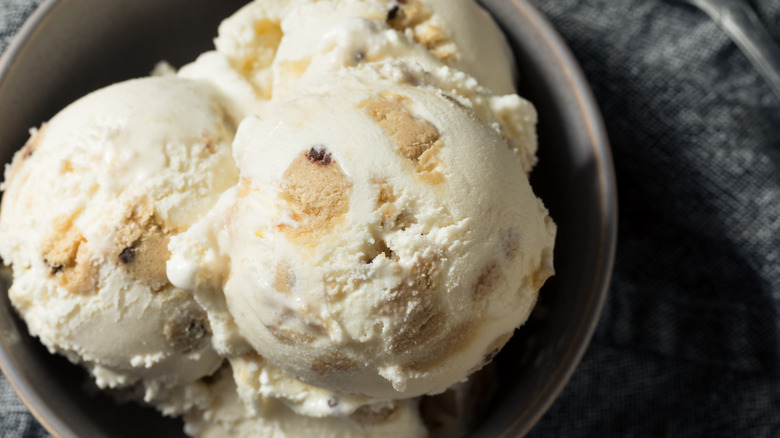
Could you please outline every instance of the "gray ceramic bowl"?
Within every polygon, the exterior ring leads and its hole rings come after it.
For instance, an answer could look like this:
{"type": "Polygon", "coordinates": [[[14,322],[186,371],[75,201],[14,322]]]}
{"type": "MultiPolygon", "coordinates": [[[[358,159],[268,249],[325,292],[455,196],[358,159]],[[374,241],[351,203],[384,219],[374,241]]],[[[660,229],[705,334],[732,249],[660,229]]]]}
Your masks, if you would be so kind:
{"type": "MultiPolygon", "coordinates": [[[[490,399],[487,412],[470,435],[484,437],[523,436],[545,412],[567,382],[585,350],[596,325],[607,290],[614,253],[616,234],[616,191],[610,153],[598,109],[575,60],[549,22],[525,0],[483,0],[483,4],[489,9],[506,33],[516,55],[520,73],[519,92],[536,104],[539,114],[539,164],[531,179],[538,194],[544,199],[559,227],[555,258],[557,274],[543,288],[537,308],[531,318],[496,359],[499,392],[490,399]]],[[[0,62],[0,161],[9,162],[13,152],[26,141],[28,128],[41,124],[70,102],[92,90],[120,80],[146,75],[158,60],[166,59],[177,67],[194,59],[200,52],[209,49],[219,21],[240,7],[246,0],[46,0],[25,25],[0,62]]],[[[56,437],[184,437],[179,421],[164,419],[151,410],[132,405],[118,405],[104,395],[87,390],[85,372],[60,357],[51,356],[36,340],[28,336],[24,325],[11,310],[4,287],[0,297],[0,368],[36,417],[56,437]]]]}

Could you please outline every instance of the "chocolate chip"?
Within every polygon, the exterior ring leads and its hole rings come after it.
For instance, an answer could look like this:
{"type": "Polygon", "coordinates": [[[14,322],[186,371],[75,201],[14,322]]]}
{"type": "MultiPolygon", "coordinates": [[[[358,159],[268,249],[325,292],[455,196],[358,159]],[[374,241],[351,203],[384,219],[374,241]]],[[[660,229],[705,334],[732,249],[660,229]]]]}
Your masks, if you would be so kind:
{"type": "Polygon", "coordinates": [[[204,320],[205,316],[197,314],[196,315],[184,314],[169,322],[164,327],[163,332],[170,344],[179,352],[188,353],[200,349],[210,333],[208,328],[204,320]]]}
{"type": "Polygon", "coordinates": [[[322,146],[314,146],[310,150],[306,155],[308,160],[319,165],[328,166],[332,161],[331,154],[322,146]]]}
{"type": "Polygon", "coordinates": [[[46,266],[50,268],[50,275],[55,275],[60,272],[64,269],[64,265],[62,264],[52,265],[50,261],[46,258],[44,258],[43,261],[46,266]]]}
{"type": "Polygon", "coordinates": [[[388,13],[387,17],[387,21],[391,21],[395,19],[396,18],[399,11],[400,7],[399,5],[396,5],[392,7],[388,13]]]}
{"type": "Polygon", "coordinates": [[[135,248],[133,247],[127,247],[119,254],[119,258],[123,263],[127,264],[133,262],[135,257],[135,248]]]}
{"type": "Polygon", "coordinates": [[[496,348],[484,356],[483,361],[484,364],[487,364],[491,362],[495,357],[498,353],[500,349],[496,348]]]}
{"type": "Polygon", "coordinates": [[[338,398],[334,397],[332,397],[328,399],[327,403],[330,408],[335,408],[339,403],[339,402],[338,398]]]}
{"type": "Polygon", "coordinates": [[[192,320],[187,326],[185,330],[186,337],[189,339],[198,340],[202,338],[207,335],[207,330],[204,322],[200,320],[192,320]]]}

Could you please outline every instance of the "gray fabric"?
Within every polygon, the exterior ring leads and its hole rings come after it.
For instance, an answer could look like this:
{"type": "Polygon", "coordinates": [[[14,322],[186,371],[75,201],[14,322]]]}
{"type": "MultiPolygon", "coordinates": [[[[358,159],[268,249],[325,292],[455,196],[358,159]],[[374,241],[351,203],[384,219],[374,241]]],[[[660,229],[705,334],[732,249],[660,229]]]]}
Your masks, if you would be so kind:
{"type": "Polygon", "coordinates": [[[4,52],[11,39],[21,26],[26,18],[27,18],[43,0],[0,0],[0,53],[4,52]]]}
{"type": "Polygon", "coordinates": [[[0,437],[7,438],[31,438],[48,437],[49,435],[40,424],[36,421],[16,395],[8,383],[4,376],[0,375],[0,437]]]}
{"type": "MultiPolygon", "coordinates": [[[[780,284],[780,103],[742,54],[713,22],[697,9],[671,0],[596,1],[536,0],[570,45],[587,75],[603,113],[613,149],[619,190],[620,220],[615,272],[604,314],[589,350],[564,392],[533,431],[532,436],[610,436],[741,437],[780,436],[780,343],[778,339],[780,284]]],[[[780,1],[757,0],[753,3],[772,34],[780,41],[780,1]]]]}
{"type": "MultiPolygon", "coordinates": [[[[531,437],[631,437],[674,436],[745,437],[780,436],[780,232],[780,103],[737,48],[702,12],[672,0],[535,0],[543,12],[553,21],[582,65],[603,112],[614,153],[619,189],[620,223],[616,267],[607,305],[592,344],[563,394],[531,433],[531,437]]],[[[4,379],[0,378],[0,437],[36,437],[47,436],[21,405],[4,379]]],[[[38,2],[18,0],[0,0],[0,49],[38,2]]],[[[780,1],[757,0],[753,3],[771,33],[780,41],[780,1]]]]}

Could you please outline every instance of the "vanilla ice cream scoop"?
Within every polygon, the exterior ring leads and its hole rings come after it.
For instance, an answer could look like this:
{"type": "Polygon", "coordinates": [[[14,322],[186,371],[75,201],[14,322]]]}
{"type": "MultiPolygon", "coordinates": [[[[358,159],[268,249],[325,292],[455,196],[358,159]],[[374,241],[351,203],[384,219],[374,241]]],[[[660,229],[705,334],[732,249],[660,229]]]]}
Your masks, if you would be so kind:
{"type": "Polygon", "coordinates": [[[323,417],[300,415],[279,400],[272,398],[264,399],[259,408],[245,404],[240,397],[230,367],[225,367],[219,371],[202,386],[205,391],[199,391],[199,395],[205,394],[200,406],[190,410],[183,415],[187,434],[196,438],[246,438],[269,437],[365,438],[422,438],[429,435],[418,412],[418,400],[404,400],[391,402],[379,407],[366,406],[347,416],[337,417],[333,416],[323,417]]]}
{"type": "MultiPolygon", "coordinates": [[[[545,280],[553,273],[552,256],[555,226],[538,198],[532,192],[520,156],[502,137],[498,126],[486,123],[457,97],[431,85],[405,63],[379,63],[338,70],[323,76],[320,82],[276,104],[273,112],[262,119],[249,117],[242,123],[233,146],[241,177],[239,185],[226,193],[206,218],[172,240],[168,276],[175,285],[193,292],[222,330],[235,330],[264,358],[301,381],[327,389],[386,400],[441,392],[489,362],[528,315],[545,280]]],[[[230,344],[218,347],[229,354],[230,344]]]]}
{"type": "Polygon", "coordinates": [[[387,58],[416,57],[423,51],[450,66],[468,73],[493,92],[501,95],[514,93],[515,71],[512,53],[500,29],[487,13],[473,0],[331,0],[323,1],[301,0],[255,0],[222,22],[215,42],[216,50],[202,54],[198,60],[181,68],[182,76],[208,80],[221,89],[236,106],[253,114],[257,107],[256,102],[280,97],[289,91],[303,74],[310,70],[313,57],[337,44],[341,51],[352,49],[340,67],[354,63],[371,62],[387,58]],[[364,26],[377,32],[387,30],[413,45],[415,50],[409,50],[409,44],[386,44],[387,40],[365,32],[345,32],[345,23],[353,28],[356,20],[370,22],[364,26]]]}
{"type": "Polygon", "coordinates": [[[213,371],[222,360],[211,347],[211,330],[205,313],[189,294],[169,284],[165,271],[169,238],[185,230],[212,206],[223,192],[238,181],[230,148],[236,124],[225,110],[216,92],[207,84],[169,76],[133,80],[106,87],[76,101],[38,129],[6,170],[0,218],[0,255],[13,268],[13,283],[9,292],[11,302],[25,320],[31,333],[50,349],[90,368],[100,387],[120,387],[142,381],[148,398],[154,398],[158,389],[194,380],[213,371]]]}
{"type": "MultiPolygon", "coordinates": [[[[332,45],[335,36],[342,32],[343,23],[359,18],[393,31],[411,41],[419,48],[429,53],[449,66],[465,72],[474,77],[484,86],[497,94],[509,94],[514,92],[515,73],[513,56],[504,36],[492,18],[473,0],[372,0],[368,1],[344,0],[302,1],[290,3],[279,26],[282,35],[271,65],[273,85],[272,92],[274,97],[282,95],[309,66],[313,56],[325,46],[332,45]]],[[[343,37],[339,45],[354,48],[348,63],[370,62],[377,57],[401,57],[413,55],[409,50],[386,51],[376,45],[377,40],[353,33],[347,42],[343,37]]],[[[237,43],[245,33],[238,31],[247,25],[247,20],[240,12],[220,25],[220,35],[215,41],[217,48],[231,59],[245,59],[246,52],[236,50],[246,46],[237,43]]],[[[267,2],[260,0],[246,7],[243,14],[258,17],[257,12],[252,11],[267,2]]]]}

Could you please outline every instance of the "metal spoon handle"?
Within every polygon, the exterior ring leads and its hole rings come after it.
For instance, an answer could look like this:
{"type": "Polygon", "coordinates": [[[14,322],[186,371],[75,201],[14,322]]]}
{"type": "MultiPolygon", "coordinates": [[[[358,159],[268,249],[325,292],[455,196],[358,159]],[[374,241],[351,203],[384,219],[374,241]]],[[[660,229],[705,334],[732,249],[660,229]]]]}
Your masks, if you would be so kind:
{"type": "Polygon", "coordinates": [[[696,4],[718,23],[746,55],[755,67],[764,77],[779,100],[780,98],[780,49],[762,25],[755,12],[747,2],[722,0],[712,1],[705,1],[697,0],[696,4]]]}

